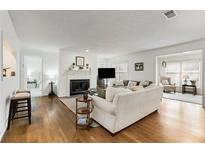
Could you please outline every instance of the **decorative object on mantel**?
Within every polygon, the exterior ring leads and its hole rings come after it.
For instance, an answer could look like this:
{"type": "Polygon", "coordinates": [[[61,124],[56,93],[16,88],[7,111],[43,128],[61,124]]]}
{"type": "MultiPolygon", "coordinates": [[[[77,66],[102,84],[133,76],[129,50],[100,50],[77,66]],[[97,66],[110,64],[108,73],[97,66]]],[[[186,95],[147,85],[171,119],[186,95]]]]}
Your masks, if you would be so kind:
{"type": "Polygon", "coordinates": [[[83,67],[84,67],[85,59],[85,58],[80,56],[76,56],[76,66],[83,67]]]}
{"type": "Polygon", "coordinates": [[[85,66],[85,57],[76,56],[76,63],[73,63],[68,67],[68,71],[89,71],[90,73],[91,69],[90,67],[89,69],[89,65],[88,62],[85,66]]]}
{"type": "Polygon", "coordinates": [[[135,71],[143,71],[144,69],[144,63],[142,62],[138,62],[140,63],[135,63],[135,71]]]}
{"type": "Polygon", "coordinates": [[[89,64],[86,64],[86,69],[89,69],[89,64]]]}
{"type": "Polygon", "coordinates": [[[166,68],[166,61],[162,61],[162,67],[166,68]]]}
{"type": "Polygon", "coordinates": [[[67,69],[70,71],[78,71],[79,69],[78,65],[77,67],[75,63],[71,63],[73,64],[67,69]]]}
{"type": "Polygon", "coordinates": [[[75,63],[72,63],[72,69],[75,69],[75,63]]]}

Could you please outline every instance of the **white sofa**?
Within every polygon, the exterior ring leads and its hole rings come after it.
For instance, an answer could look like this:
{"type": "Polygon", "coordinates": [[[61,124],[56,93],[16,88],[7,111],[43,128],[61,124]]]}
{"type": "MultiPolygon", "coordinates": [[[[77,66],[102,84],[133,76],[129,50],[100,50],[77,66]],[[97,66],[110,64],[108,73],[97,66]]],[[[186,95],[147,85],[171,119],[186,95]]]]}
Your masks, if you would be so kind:
{"type": "Polygon", "coordinates": [[[161,98],[162,98],[163,88],[158,86],[151,86],[153,87],[142,89],[144,90],[136,91],[132,91],[123,93],[119,93],[115,95],[113,101],[109,102],[97,96],[92,96],[93,100],[94,108],[92,115],[92,118],[105,128],[111,132],[113,134],[125,128],[146,116],[159,109],[161,98]]]}

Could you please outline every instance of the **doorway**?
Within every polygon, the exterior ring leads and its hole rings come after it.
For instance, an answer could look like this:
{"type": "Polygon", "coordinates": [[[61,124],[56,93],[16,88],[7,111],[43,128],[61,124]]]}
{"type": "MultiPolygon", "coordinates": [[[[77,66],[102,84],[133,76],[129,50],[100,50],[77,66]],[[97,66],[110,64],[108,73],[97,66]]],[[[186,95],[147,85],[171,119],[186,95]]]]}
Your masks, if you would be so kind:
{"type": "Polygon", "coordinates": [[[32,97],[37,97],[42,95],[42,87],[43,83],[42,78],[42,57],[34,56],[24,56],[24,87],[27,89],[31,91],[32,97]]]}
{"type": "Polygon", "coordinates": [[[156,80],[158,84],[159,85],[163,86],[163,98],[177,100],[184,102],[192,103],[202,105],[203,101],[203,50],[196,50],[192,51],[178,53],[158,56],[156,58],[156,80]]]}

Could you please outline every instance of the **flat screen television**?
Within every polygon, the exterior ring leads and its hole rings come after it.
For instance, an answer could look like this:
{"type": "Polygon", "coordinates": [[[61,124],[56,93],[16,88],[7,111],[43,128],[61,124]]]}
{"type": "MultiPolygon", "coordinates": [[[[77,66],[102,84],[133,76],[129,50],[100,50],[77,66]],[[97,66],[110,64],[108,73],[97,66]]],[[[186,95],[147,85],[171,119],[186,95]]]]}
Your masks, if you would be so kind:
{"type": "Polygon", "coordinates": [[[100,79],[115,78],[115,68],[98,68],[98,78],[100,79]]]}

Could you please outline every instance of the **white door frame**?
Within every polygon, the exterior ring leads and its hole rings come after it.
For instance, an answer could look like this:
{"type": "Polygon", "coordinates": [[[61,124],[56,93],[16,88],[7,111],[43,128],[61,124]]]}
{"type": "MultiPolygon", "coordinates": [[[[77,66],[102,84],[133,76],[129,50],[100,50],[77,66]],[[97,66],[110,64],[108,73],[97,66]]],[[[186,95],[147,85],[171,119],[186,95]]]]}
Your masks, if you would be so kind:
{"type": "MultiPolygon", "coordinates": [[[[201,68],[202,72],[202,80],[201,78],[202,82],[201,80],[202,87],[201,85],[202,95],[202,105],[205,109],[205,90],[204,92],[205,88],[204,90],[205,86],[205,80],[204,82],[205,76],[205,70],[204,72],[205,67],[204,66],[205,64],[204,59],[205,55],[204,51],[205,52],[203,48],[199,49],[195,49],[197,50],[201,50],[202,52],[202,70],[201,68]]],[[[155,81],[158,86],[159,84],[159,64],[158,60],[159,56],[163,56],[164,55],[159,55],[155,57],[155,63],[156,61],[155,66],[156,66],[155,71],[156,75],[155,73],[155,81]]],[[[179,51],[178,53],[174,53],[176,54],[180,53],[179,51]]],[[[165,54],[168,55],[169,55],[169,54],[165,54]]],[[[194,51],[193,49],[192,51],[194,51]]],[[[171,54],[173,53],[169,53],[171,54]]]]}
{"type": "Polygon", "coordinates": [[[25,63],[25,58],[28,57],[36,57],[40,59],[41,59],[41,83],[40,90],[42,94],[43,86],[43,57],[42,56],[30,55],[23,55],[23,70],[22,68],[23,72],[23,81],[24,83],[23,84],[24,88],[27,88],[26,86],[28,85],[26,84],[25,83],[25,79],[26,81],[25,76],[25,71],[26,73],[25,68],[26,70],[25,63]]]}

